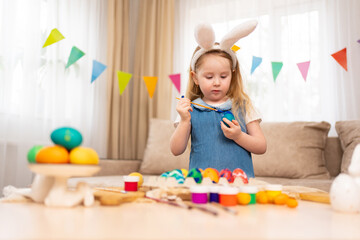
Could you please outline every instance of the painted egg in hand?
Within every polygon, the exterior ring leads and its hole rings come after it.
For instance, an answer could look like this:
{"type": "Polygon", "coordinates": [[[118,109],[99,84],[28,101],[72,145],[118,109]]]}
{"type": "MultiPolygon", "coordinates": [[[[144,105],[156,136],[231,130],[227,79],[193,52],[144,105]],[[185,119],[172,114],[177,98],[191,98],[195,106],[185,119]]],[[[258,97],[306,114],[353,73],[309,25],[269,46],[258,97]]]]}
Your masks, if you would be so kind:
{"type": "Polygon", "coordinates": [[[82,136],[79,131],[73,128],[69,127],[64,127],[54,130],[51,134],[51,139],[55,144],[60,145],[64,147],[69,151],[76,147],[78,147],[82,142],[82,136]]]}
{"type": "Polygon", "coordinates": [[[92,148],[81,147],[77,147],[73,149],[72,149],[70,153],[70,163],[75,164],[97,164],[99,163],[99,159],[98,155],[95,150],[91,149],[92,148]]]}

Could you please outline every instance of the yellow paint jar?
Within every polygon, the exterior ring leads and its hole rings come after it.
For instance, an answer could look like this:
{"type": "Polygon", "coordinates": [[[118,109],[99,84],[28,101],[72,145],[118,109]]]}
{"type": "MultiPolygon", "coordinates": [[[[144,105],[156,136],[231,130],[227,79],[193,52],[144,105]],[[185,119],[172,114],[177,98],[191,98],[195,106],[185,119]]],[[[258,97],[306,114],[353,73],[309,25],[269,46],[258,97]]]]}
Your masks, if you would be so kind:
{"type": "Polygon", "coordinates": [[[277,196],[282,193],[283,186],[279,184],[269,184],[271,185],[267,185],[266,188],[265,188],[269,203],[273,203],[276,196],[277,196]]]}

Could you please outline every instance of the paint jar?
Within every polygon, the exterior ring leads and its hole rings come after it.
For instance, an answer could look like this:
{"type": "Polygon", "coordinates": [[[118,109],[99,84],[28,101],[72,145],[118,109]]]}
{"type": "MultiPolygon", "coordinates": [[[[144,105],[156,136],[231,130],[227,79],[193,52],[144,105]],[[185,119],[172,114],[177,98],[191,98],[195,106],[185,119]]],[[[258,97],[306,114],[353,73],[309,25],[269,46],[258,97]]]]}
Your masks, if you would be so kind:
{"type": "Polygon", "coordinates": [[[124,190],[127,191],[136,191],[138,190],[138,186],[139,178],[138,176],[125,176],[123,177],[124,183],[124,190]]]}
{"type": "Polygon", "coordinates": [[[282,187],[283,189],[282,185],[278,184],[269,184],[271,185],[266,185],[265,189],[268,197],[268,201],[271,203],[273,203],[276,196],[277,196],[282,193],[282,187]]]}
{"type": "Polygon", "coordinates": [[[219,203],[219,194],[220,186],[210,186],[209,189],[209,202],[214,202],[219,203]]]}
{"type": "Polygon", "coordinates": [[[207,186],[191,186],[190,189],[191,195],[191,199],[193,203],[200,204],[206,204],[208,201],[208,194],[209,190],[207,186]]]}
{"type": "Polygon", "coordinates": [[[249,203],[250,204],[255,204],[256,202],[256,193],[258,192],[258,188],[257,186],[253,186],[243,185],[245,186],[240,186],[239,189],[239,193],[248,193],[250,195],[251,199],[249,203]]]}
{"type": "Polygon", "coordinates": [[[219,201],[221,205],[226,206],[236,206],[237,204],[237,200],[238,188],[232,187],[222,187],[219,191],[219,201]]]}

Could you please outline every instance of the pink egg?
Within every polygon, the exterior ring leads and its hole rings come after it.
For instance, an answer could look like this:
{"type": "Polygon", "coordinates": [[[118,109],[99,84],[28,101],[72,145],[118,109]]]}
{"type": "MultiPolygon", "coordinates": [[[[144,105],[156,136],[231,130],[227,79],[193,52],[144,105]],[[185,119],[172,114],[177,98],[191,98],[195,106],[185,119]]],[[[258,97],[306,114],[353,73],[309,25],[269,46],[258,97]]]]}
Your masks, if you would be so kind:
{"type": "Polygon", "coordinates": [[[238,177],[242,179],[243,181],[243,183],[247,184],[248,182],[248,178],[246,174],[242,169],[238,168],[236,169],[234,169],[233,173],[232,171],[232,175],[234,179],[238,177]]]}

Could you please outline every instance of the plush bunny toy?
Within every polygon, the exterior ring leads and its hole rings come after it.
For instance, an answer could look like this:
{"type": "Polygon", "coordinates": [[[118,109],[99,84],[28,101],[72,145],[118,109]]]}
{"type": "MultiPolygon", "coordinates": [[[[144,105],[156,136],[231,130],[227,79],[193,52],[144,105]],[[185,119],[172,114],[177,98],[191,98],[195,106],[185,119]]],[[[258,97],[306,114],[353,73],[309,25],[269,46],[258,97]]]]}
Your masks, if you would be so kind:
{"type": "Polygon", "coordinates": [[[351,163],[349,167],[349,174],[345,174],[343,173],[338,175],[333,182],[330,190],[330,194],[331,204],[333,209],[338,211],[360,213],[360,143],[355,148],[352,156],[351,163]]]}
{"type": "Polygon", "coordinates": [[[215,34],[213,28],[208,24],[200,24],[196,27],[195,32],[195,38],[197,42],[201,49],[195,53],[191,61],[191,69],[193,70],[195,69],[195,65],[198,59],[205,53],[214,49],[219,49],[224,51],[229,54],[232,58],[233,65],[232,68],[234,70],[236,66],[237,60],[235,52],[232,51],[231,48],[238,40],[250,34],[256,28],[257,24],[257,20],[252,20],[243,23],[232,29],[229,33],[224,36],[219,45],[215,45],[215,34]]]}

